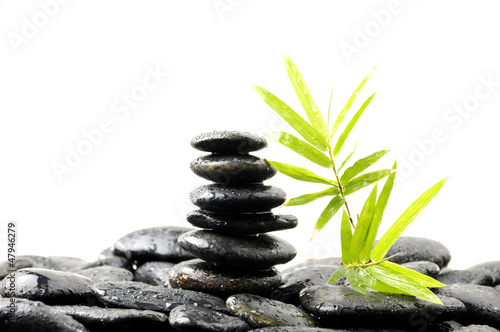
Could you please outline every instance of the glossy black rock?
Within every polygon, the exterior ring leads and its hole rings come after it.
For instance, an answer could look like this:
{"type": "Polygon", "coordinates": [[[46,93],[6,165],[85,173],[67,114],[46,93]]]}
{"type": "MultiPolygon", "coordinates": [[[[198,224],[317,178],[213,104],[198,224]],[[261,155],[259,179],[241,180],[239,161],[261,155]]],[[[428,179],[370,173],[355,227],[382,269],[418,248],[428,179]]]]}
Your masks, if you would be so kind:
{"type": "Polygon", "coordinates": [[[500,328],[500,299],[499,292],[492,287],[470,284],[455,284],[450,286],[436,289],[437,293],[457,299],[464,303],[467,309],[467,313],[461,316],[456,320],[462,323],[485,324],[490,325],[496,328],[500,328]]]}
{"type": "Polygon", "coordinates": [[[170,285],[174,288],[178,288],[194,290],[208,293],[223,297],[239,293],[249,293],[263,295],[268,295],[272,289],[276,288],[281,283],[281,275],[276,269],[251,271],[239,269],[229,269],[198,259],[185,261],[178,264],[172,269],[170,277],[170,285]]]}
{"type": "Polygon", "coordinates": [[[128,331],[132,332],[139,331],[166,331],[171,330],[169,327],[168,316],[165,314],[149,310],[124,309],[92,307],[84,306],[53,306],[52,308],[62,313],[72,317],[93,331],[128,331]]]}
{"type": "Polygon", "coordinates": [[[325,257],[327,258],[313,259],[307,260],[301,263],[291,266],[287,268],[282,271],[283,274],[291,272],[302,268],[307,266],[310,267],[317,265],[331,265],[338,266],[342,264],[342,260],[341,257],[325,257]]]}
{"type": "Polygon", "coordinates": [[[448,270],[439,274],[436,279],[444,284],[449,285],[458,283],[462,283],[483,285],[490,286],[494,284],[495,278],[491,273],[484,270],[448,270]]]}
{"type": "Polygon", "coordinates": [[[172,226],[165,226],[163,227],[156,227],[138,230],[128,234],[119,239],[114,245],[114,254],[125,257],[129,260],[137,261],[140,264],[149,261],[164,261],[177,262],[194,258],[193,256],[184,250],[178,245],[177,240],[180,235],[193,229],[189,228],[172,226]]]}
{"type": "Polygon", "coordinates": [[[215,296],[199,292],[167,288],[160,286],[152,286],[144,283],[131,281],[124,281],[120,282],[108,282],[96,284],[92,286],[92,291],[97,297],[100,302],[109,307],[151,310],[168,313],[175,307],[184,304],[190,304],[217,310],[225,308],[225,304],[223,300],[215,296]]]}
{"type": "Polygon", "coordinates": [[[282,189],[272,186],[268,186],[259,184],[243,185],[231,185],[227,186],[219,184],[211,184],[198,187],[191,191],[190,196],[191,202],[202,209],[221,212],[265,212],[283,204],[286,199],[286,194],[282,189]]]}
{"type": "Polygon", "coordinates": [[[251,326],[255,328],[273,326],[289,326],[312,327],[317,326],[316,321],[305,311],[293,305],[251,294],[236,294],[228,298],[226,302],[228,308],[238,317],[244,320],[251,326]]]}
{"type": "Polygon", "coordinates": [[[134,273],[134,279],[137,281],[143,282],[151,285],[158,286],[170,287],[169,280],[170,270],[177,264],[168,262],[147,262],[139,267],[134,273]]]}
{"type": "Polygon", "coordinates": [[[256,151],[267,147],[267,143],[264,138],[250,133],[237,131],[211,131],[213,132],[204,133],[197,136],[191,140],[191,147],[202,151],[229,154],[245,154],[252,151],[256,151]]]}
{"type": "Polygon", "coordinates": [[[429,276],[433,278],[437,277],[440,271],[440,269],[438,265],[432,262],[426,261],[413,261],[415,262],[410,262],[401,264],[401,266],[414,270],[425,275],[429,276]]]}
{"type": "Polygon", "coordinates": [[[464,314],[465,306],[459,301],[452,298],[440,297],[444,305],[439,305],[410,296],[382,293],[370,291],[365,295],[358,293],[349,287],[337,285],[309,286],[301,291],[299,298],[304,309],[320,319],[321,324],[332,324],[336,326],[351,327],[376,327],[409,326],[413,322],[421,320],[427,321],[429,317],[435,322],[450,320],[464,314]]]}
{"type": "Polygon", "coordinates": [[[206,261],[217,263],[225,266],[246,268],[247,269],[267,269],[277,264],[283,264],[293,259],[296,254],[296,250],[290,243],[272,235],[265,234],[255,235],[236,235],[232,236],[207,230],[197,230],[186,233],[179,237],[179,244],[186,250],[190,252],[194,255],[206,261]]]}
{"type": "Polygon", "coordinates": [[[296,227],[298,223],[298,219],[292,215],[277,215],[270,213],[219,213],[202,210],[195,210],[188,213],[187,217],[187,221],[193,225],[201,228],[217,230],[219,232],[227,232],[241,234],[254,234],[289,229],[296,227]]]}
{"type": "Polygon", "coordinates": [[[133,275],[130,271],[125,269],[112,266],[100,266],[91,268],[81,270],[75,273],[89,278],[95,283],[109,281],[130,281],[133,279],[133,275]]]}
{"type": "Polygon", "coordinates": [[[208,180],[223,184],[244,184],[261,182],[274,176],[277,172],[266,160],[252,155],[216,155],[210,155],[202,156],[195,159],[190,163],[191,170],[197,175],[208,180]]]}
{"type": "Polygon", "coordinates": [[[336,270],[339,267],[335,265],[313,265],[311,266],[305,266],[288,273],[283,274],[282,279],[282,284],[271,292],[270,298],[288,303],[297,304],[299,303],[299,294],[301,290],[309,286],[326,284],[330,277],[336,270]]]}
{"type": "Polygon", "coordinates": [[[15,271],[26,268],[30,268],[33,267],[33,262],[31,259],[20,256],[20,258],[16,258],[14,262],[10,262],[7,260],[0,262],[0,280],[1,280],[6,276],[12,272],[15,271]]]}
{"type": "Polygon", "coordinates": [[[483,270],[488,272],[492,274],[495,278],[494,286],[500,284],[500,261],[488,261],[490,262],[486,262],[475,265],[469,268],[468,270],[483,270]]]}
{"type": "Polygon", "coordinates": [[[201,307],[197,307],[188,305],[184,305],[174,308],[169,315],[169,321],[172,327],[179,331],[202,331],[225,332],[241,332],[248,331],[250,328],[247,323],[240,319],[217,311],[201,307]]]}
{"type": "Polygon", "coordinates": [[[34,268],[29,268],[14,272],[5,277],[1,284],[0,293],[5,297],[15,297],[41,301],[50,304],[69,304],[88,303],[93,297],[90,288],[94,282],[91,279],[74,273],[44,269],[34,268]],[[15,281],[15,287],[11,288],[12,281],[15,281]]]}
{"type": "Polygon", "coordinates": [[[88,332],[87,328],[72,318],[41,302],[24,299],[19,298],[15,299],[15,313],[12,317],[11,304],[11,299],[7,298],[0,298],[0,326],[2,332],[88,332]]]}
{"type": "Polygon", "coordinates": [[[436,241],[424,238],[414,237],[400,237],[387,252],[386,257],[395,256],[390,259],[390,261],[400,264],[415,261],[430,261],[436,263],[441,268],[446,267],[451,259],[450,251],[442,244],[436,241]]]}

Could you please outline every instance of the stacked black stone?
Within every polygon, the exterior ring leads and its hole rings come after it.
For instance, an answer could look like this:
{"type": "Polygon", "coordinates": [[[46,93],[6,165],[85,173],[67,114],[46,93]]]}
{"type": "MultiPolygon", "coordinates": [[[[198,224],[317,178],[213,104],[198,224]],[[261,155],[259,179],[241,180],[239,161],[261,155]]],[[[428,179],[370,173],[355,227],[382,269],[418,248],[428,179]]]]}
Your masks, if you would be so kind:
{"type": "Polygon", "coordinates": [[[249,293],[265,295],[281,284],[281,273],[273,266],[288,262],[295,257],[296,251],[293,245],[275,236],[263,233],[293,228],[297,225],[297,218],[291,215],[275,215],[270,210],[285,203],[286,195],[282,189],[262,183],[276,174],[276,170],[266,161],[249,153],[266,147],[267,143],[264,138],[248,133],[232,131],[216,131],[196,136],[190,143],[194,148],[211,154],[199,157],[191,162],[191,168],[195,174],[215,183],[198,187],[191,192],[190,200],[201,209],[188,213],[187,220],[193,225],[204,229],[191,231],[179,236],[178,245],[198,258],[182,262],[173,267],[170,276],[170,285],[175,288],[196,290],[223,296],[239,293],[249,293]]]}

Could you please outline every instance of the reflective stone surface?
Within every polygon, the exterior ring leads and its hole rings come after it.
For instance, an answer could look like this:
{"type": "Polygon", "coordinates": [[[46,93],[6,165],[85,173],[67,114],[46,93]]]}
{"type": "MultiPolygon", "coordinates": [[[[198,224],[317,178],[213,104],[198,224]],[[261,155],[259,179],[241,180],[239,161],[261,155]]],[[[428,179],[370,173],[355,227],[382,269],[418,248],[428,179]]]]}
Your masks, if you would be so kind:
{"type": "Polygon", "coordinates": [[[172,327],[179,331],[202,331],[225,332],[241,332],[248,331],[250,328],[247,323],[240,319],[217,311],[201,307],[197,307],[189,305],[184,305],[174,308],[170,313],[169,320],[172,327]]]}
{"type": "Polygon", "coordinates": [[[256,151],[267,147],[267,142],[264,138],[247,132],[233,131],[214,131],[206,133],[202,133],[191,140],[191,147],[202,151],[229,154],[245,154],[252,151],[256,151]]]}

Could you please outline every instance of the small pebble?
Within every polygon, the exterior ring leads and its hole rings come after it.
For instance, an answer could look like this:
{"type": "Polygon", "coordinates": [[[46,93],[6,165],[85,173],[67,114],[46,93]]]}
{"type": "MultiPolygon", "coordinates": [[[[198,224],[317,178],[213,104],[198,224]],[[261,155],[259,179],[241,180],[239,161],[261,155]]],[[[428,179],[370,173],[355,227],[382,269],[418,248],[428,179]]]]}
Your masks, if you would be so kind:
{"type": "Polygon", "coordinates": [[[157,286],[170,287],[169,278],[170,272],[177,263],[165,262],[147,262],[140,266],[134,273],[134,280],[146,283],[152,285],[157,286]]]}

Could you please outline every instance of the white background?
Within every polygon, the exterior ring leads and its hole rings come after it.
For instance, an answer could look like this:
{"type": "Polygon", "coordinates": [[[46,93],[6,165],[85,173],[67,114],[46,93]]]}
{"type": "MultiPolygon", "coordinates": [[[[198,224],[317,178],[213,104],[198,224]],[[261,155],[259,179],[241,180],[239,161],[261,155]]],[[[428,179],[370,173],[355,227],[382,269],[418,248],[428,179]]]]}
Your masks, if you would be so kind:
{"type": "MultiPolygon", "coordinates": [[[[401,163],[400,176],[380,229],[384,232],[402,211],[425,190],[442,178],[450,176],[444,188],[403,235],[423,236],[443,242],[453,253],[452,267],[465,268],[477,262],[500,259],[496,243],[499,233],[498,194],[500,77],[499,10],[497,1],[258,1],[214,0],[197,1],[59,0],[2,0],[0,6],[0,216],[3,237],[10,219],[18,222],[18,248],[20,254],[69,255],[91,260],[122,235],[140,228],[163,225],[185,225],[184,214],[195,207],[187,199],[191,189],[206,182],[189,171],[189,162],[201,153],[190,148],[189,140],[197,134],[215,129],[243,130],[258,133],[289,129],[252,90],[250,83],[258,84],[273,92],[299,112],[301,107],[286,76],[281,53],[287,53],[301,70],[320,109],[326,114],[331,86],[335,85],[332,111],[337,112],[363,77],[380,62],[373,77],[353,107],[354,112],[373,91],[378,93],[346,145],[344,157],[358,139],[357,159],[383,148],[392,150],[378,165],[388,169],[396,158],[401,163]],[[109,119],[113,129],[92,147],[92,151],[58,179],[53,163],[66,164],[67,148],[74,149],[86,139],[83,132],[97,129],[103,119],[109,119]],[[150,69],[169,73],[135,108],[125,108],[120,96],[139,90],[150,69]],[[459,115],[454,107],[465,105],[468,109],[459,115]],[[430,141],[435,131],[442,132],[439,140],[430,141]]],[[[328,200],[324,199],[308,206],[283,208],[278,212],[296,214],[301,221],[298,228],[277,234],[295,244],[299,252],[296,262],[311,257],[319,258],[339,254],[339,214],[311,244],[309,238],[316,219],[328,200]]],[[[259,156],[308,167],[326,177],[331,175],[272,142],[259,156]]],[[[303,183],[278,175],[267,183],[284,188],[290,197],[323,189],[322,185],[303,183]]],[[[370,191],[366,189],[349,198],[356,212],[370,191]]]]}

